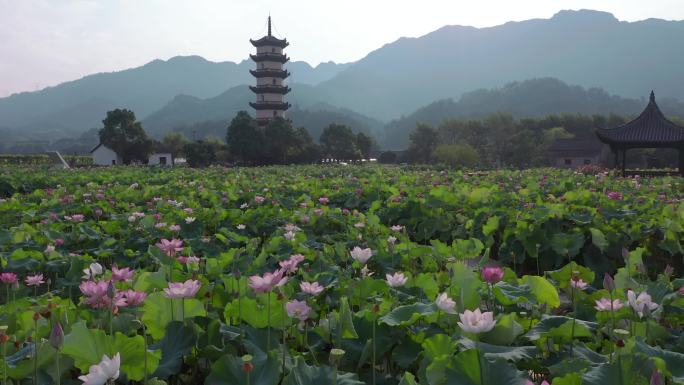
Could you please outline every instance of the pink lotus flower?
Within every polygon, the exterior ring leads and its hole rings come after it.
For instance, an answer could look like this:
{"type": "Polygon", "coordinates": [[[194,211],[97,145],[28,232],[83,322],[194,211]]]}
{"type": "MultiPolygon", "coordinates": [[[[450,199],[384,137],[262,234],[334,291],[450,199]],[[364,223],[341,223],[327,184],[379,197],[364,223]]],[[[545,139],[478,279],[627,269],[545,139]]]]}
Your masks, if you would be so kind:
{"type": "Polygon", "coordinates": [[[318,208],[314,210],[314,214],[317,216],[321,216],[323,214],[323,210],[319,208],[318,208]]]}
{"type": "Polygon", "coordinates": [[[318,199],[318,201],[320,204],[327,205],[329,202],[329,198],[328,198],[324,196],[318,199]]]}
{"type": "MultiPolygon", "coordinates": [[[[83,281],[79,286],[79,288],[85,297],[84,303],[96,309],[104,308],[108,309],[112,307],[112,300],[109,299],[108,292],[110,281],[103,280],[98,282],[92,281],[83,281]]],[[[115,313],[119,307],[125,307],[127,303],[122,292],[114,291],[113,300],[113,309],[115,313]]]]}
{"type": "Polygon", "coordinates": [[[679,288],[678,291],[678,292],[680,296],[684,296],[684,286],[683,286],[679,288]]]}
{"type": "Polygon", "coordinates": [[[248,278],[250,279],[249,287],[256,293],[260,293],[269,292],[275,288],[284,285],[287,281],[287,277],[284,277],[284,272],[281,268],[271,273],[272,272],[267,272],[262,276],[255,275],[248,278]]]}
{"type": "Polygon", "coordinates": [[[35,274],[37,275],[32,275],[28,276],[25,278],[25,282],[27,286],[38,286],[44,283],[45,283],[44,278],[42,274],[35,274]]]}
{"type": "Polygon", "coordinates": [[[300,285],[300,289],[301,289],[303,293],[309,294],[314,296],[318,295],[324,291],[324,287],[323,287],[317,282],[310,283],[308,282],[301,282],[300,285]]]}
{"type": "Polygon", "coordinates": [[[628,289],[627,295],[629,304],[632,308],[639,316],[641,319],[646,308],[650,311],[657,309],[659,305],[657,303],[653,302],[651,296],[645,291],[641,293],[637,296],[634,291],[628,289]]]}
{"type": "Polygon", "coordinates": [[[173,232],[180,232],[181,228],[180,225],[174,224],[169,226],[169,230],[173,232]]]}
{"type": "Polygon", "coordinates": [[[285,306],[288,316],[292,318],[296,318],[301,321],[305,321],[307,319],[311,309],[305,301],[292,300],[294,301],[287,302],[285,306]]]}
{"type": "Polygon", "coordinates": [[[400,225],[393,225],[392,227],[391,225],[391,230],[395,232],[400,232],[402,231],[404,227],[400,225]]]}
{"type": "Polygon", "coordinates": [[[147,296],[147,293],[134,290],[130,289],[122,293],[128,306],[140,306],[147,296]]]}
{"type": "Polygon", "coordinates": [[[17,275],[15,273],[7,272],[3,272],[5,273],[0,273],[0,281],[3,281],[1,282],[9,285],[17,283],[18,281],[17,275]]]}
{"type": "Polygon", "coordinates": [[[366,264],[366,263],[372,256],[372,250],[369,248],[361,249],[361,248],[357,246],[352,249],[350,253],[353,259],[357,261],[361,264],[366,264]]]}
{"type": "Polygon", "coordinates": [[[163,288],[167,298],[191,298],[195,296],[199,290],[201,286],[200,281],[190,279],[186,281],[181,283],[179,282],[175,283],[171,282],[168,284],[168,288],[163,288]]]}
{"type": "Polygon", "coordinates": [[[295,237],[295,233],[290,231],[289,231],[284,234],[284,238],[289,241],[292,241],[295,237]]]}
{"type": "Polygon", "coordinates": [[[175,256],[176,253],[182,251],[183,246],[183,242],[178,239],[173,239],[169,240],[165,239],[161,239],[159,243],[156,244],[157,247],[164,252],[168,256],[175,256]]]}
{"type": "Polygon", "coordinates": [[[457,323],[464,332],[475,333],[480,333],[487,332],[493,329],[496,323],[496,322],[493,318],[493,312],[481,312],[479,308],[474,311],[467,310],[463,313],[458,315],[461,321],[457,323]]]}
{"type": "Polygon", "coordinates": [[[595,309],[599,311],[616,311],[622,308],[623,304],[619,299],[615,299],[611,302],[612,301],[608,298],[605,298],[605,297],[595,301],[596,304],[595,309]]]}
{"type": "Polygon", "coordinates": [[[195,256],[180,256],[176,259],[182,264],[195,263],[199,263],[201,259],[195,256]]]}
{"type": "Polygon", "coordinates": [[[298,264],[305,260],[305,256],[301,254],[295,254],[290,256],[288,260],[278,262],[280,266],[285,272],[290,274],[295,273],[298,267],[298,264]]]}
{"type": "Polygon", "coordinates": [[[455,302],[450,298],[448,296],[446,292],[445,292],[443,293],[442,293],[436,298],[435,303],[438,308],[443,311],[449,314],[454,314],[455,312],[455,302]]]}
{"type": "MultiPolygon", "coordinates": [[[[73,222],[83,222],[85,217],[81,214],[74,214],[69,218],[67,219],[73,222]]],[[[65,218],[67,218],[66,215],[65,218]]]]}
{"type": "Polygon", "coordinates": [[[59,247],[63,245],[64,244],[64,240],[62,238],[58,238],[56,239],[55,239],[54,243],[55,247],[59,247]]]}
{"type": "Polygon", "coordinates": [[[606,193],[606,194],[609,199],[616,200],[621,200],[622,198],[622,194],[618,192],[612,191],[610,191],[606,193]]]}
{"type": "Polygon", "coordinates": [[[256,202],[260,204],[264,202],[265,200],[266,199],[262,196],[258,195],[254,197],[255,202],[256,202]]]}
{"type": "Polygon", "coordinates": [[[492,265],[490,266],[486,266],[482,269],[481,274],[483,280],[488,283],[493,285],[499,282],[503,279],[504,275],[504,271],[501,267],[492,265]]]}
{"type": "MultiPolygon", "coordinates": [[[[527,381],[526,379],[525,385],[535,385],[535,383],[528,379],[527,381]]],[[[545,380],[543,381],[542,381],[540,385],[551,385],[545,380]]]]}
{"type": "Polygon", "coordinates": [[[588,284],[578,277],[572,277],[570,281],[571,286],[576,289],[583,290],[587,287],[588,284]]]}
{"type": "Polygon", "coordinates": [[[131,269],[127,267],[125,268],[120,269],[113,265],[112,270],[112,279],[115,281],[131,281],[132,278],[134,273],[131,269]]]}
{"type": "Polygon", "coordinates": [[[407,277],[401,272],[397,272],[391,275],[386,273],[386,280],[389,286],[392,287],[400,287],[405,285],[407,281],[407,277]]]}

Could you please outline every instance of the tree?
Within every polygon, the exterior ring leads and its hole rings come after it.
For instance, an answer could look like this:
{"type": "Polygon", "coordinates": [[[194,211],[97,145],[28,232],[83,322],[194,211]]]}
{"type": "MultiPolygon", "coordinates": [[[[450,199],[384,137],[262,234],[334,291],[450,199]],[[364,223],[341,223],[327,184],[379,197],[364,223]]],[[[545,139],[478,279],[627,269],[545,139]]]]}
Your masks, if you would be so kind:
{"type": "Polygon", "coordinates": [[[408,158],[416,162],[429,163],[431,159],[431,154],[437,146],[438,140],[438,132],[432,127],[426,124],[419,123],[414,131],[409,135],[410,143],[408,151],[408,158]]]}
{"type": "Polygon", "coordinates": [[[183,151],[186,155],[186,160],[189,166],[194,167],[205,167],[216,162],[215,146],[211,143],[206,141],[201,140],[193,143],[188,143],[184,146],[183,151]]]}
{"type": "Polygon", "coordinates": [[[478,164],[479,157],[478,152],[471,146],[467,144],[441,144],[436,147],[432,154],[432,158],[437,162],[445,164],[454,167],[473,167],[478,164]]]}
{"type": "Polygon", "coordinates": [[[116,152],[122,158],[123,164],[128,164],[133,161],[139,161],[146,162],[151,151],[152,153],[153,143],[147,136],[140,123],[136,121],[135,112],[125,109],[117,109],[107,112],[107,116],[103,121],[104,127],[99,130],[99,135],[100,143],[116,152]]]}
{"type": "Polygon", "coordinates": [[[397,162],[397,157],[398,159],[397,153],[392,151],[384,151],[386,152],[382,152],[378,158],[378,162],[382,164],[392,164],[397,162]]]}
{"type": "Polygon", "coordinates": [[[359,131],[356,136],[356,145],[361,154],[364,159],[370,159],[371,151],[374,145],[374,141],[373,138],[359,131]]]}
{"type": "Polygon", "coordinates": [[[296,146],[293,148],[292,161],[296,163],[312,163],[320,159],[320,149],[314,142],[308,130],[304,127],[298,127],[294,133],[296,146]]]}
{"type": "Polygon", "coordinates": [[[263,151],[264,135],[257,125],[254,119],[245,111],[240,111],[233,119],[227,131],[227,141],[229,153],[238,161],[249,164],[261,164],[263,161],[263,151]]]}
{"type": "Polygon", "coordinates": [[[268,123],[264,130],[264,141],[263,146],[265,150],[264,153],[263,163],[270,164],[285,164],[290,163],[297,146],[295,133],[290,121],[282,118],[276,118],[268,123]]]}
{"type": "Polygon", "coordinates": [[[331,124],[321,133],[320,142],[324,155],[339,160],[352,160],[361,158],[361,154],[357,146],[356,140],[357,138],[349,127],[343,125],[331,124]]]}
{"type": "Polygon", "coordinates": [[[189,143],[188,139],[186,138],[184,134],[177,132],[169,132],[163,137],[162,141],[163,147],[172,154],[174,158],[175,158],[182,154],[184,146],[189,143]]]}

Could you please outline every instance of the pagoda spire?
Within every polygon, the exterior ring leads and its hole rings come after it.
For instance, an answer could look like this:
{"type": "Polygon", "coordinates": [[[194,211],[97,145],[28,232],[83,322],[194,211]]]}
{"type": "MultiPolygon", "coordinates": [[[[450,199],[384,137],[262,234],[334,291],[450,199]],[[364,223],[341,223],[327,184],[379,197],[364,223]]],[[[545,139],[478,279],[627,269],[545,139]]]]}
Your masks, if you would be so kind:
{"type": "Polygon", "coordinates": [[[654,103],[655,101],[655,97],[653,89],[650,94],[650,102],[654,103]]]}
{"type": "Polygon", "coordinates": [[[271,21],[271,17],[269,13],[268,20],[268,36],[272,36],[271,21]]]}

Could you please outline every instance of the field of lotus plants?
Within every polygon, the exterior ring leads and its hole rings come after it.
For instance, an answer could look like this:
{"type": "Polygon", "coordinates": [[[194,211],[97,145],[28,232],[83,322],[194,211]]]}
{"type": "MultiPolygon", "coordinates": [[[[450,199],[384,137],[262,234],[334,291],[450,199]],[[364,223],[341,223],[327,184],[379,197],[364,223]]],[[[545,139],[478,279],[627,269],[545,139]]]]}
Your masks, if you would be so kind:
{"type": "Polygon", "coordinates": [[[328,166],[254,168],[164,169],[126,167],[52,171],[11,166],[0,170],[0,384],[293,385],[327,384],[350,385],[647,385],[684,384],[684,260],[684,179],[676,177],[622,178],[607,172],[578,172],[547,169],[472,173],[429,167],[328,166]]]}

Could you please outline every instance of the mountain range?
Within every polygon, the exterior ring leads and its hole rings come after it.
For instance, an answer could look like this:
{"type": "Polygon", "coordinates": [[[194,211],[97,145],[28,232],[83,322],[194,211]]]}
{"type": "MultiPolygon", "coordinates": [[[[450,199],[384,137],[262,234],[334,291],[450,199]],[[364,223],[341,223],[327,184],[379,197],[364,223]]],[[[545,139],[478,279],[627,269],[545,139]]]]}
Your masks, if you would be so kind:
{"type": "MultiPolygon", "coordinates": [[[[518,116],[566,112],[637,114],[641,98],[654,88],[659,99],[684,99],[684,78],[681,73],[684,63],[684,21],[645,20],[637,22],[618,21],[612,14],[596,11],[560,11],[551,18],[512,22],[489,28],[447,26],[421,37],[400,39],[375,50],[359,61],[345,64],[323,63],[315,67],[296,61],[287,63],[292,91],[286,98],[296,107],[291,110],[292,117],[317,115],[316,122],[346,120],[373,134],[382,142],[387,136],[389,148],[401,145],[407,127],[421,120],[435,122],[447,116],[476,116],[489,111],[511,112],[518,116]],[[512,91],[521,85],[532,86],[528,79],[557,78],[556,87],[572,85],[589,92],[581,106],[559,96],[550,100],[535,99],[533,94],[522,92],[530,98],[516,103],[512,91]],[[614,103],[594,104],[591,95],[603,100],[615,99],[614,103]],[[500,97],[487,97],[487,90],[494,90],[500,97]]],[[[248,71],[255,65],[247,60],[238,63],[209,61],[197,56],[152,61],[140,67],[116,72],[96,74],[34,92],[25,92],[0,99],[0,134],[10,141],[53,140],[66,137],[77,137],[88,129],[99,127],[107,110],[125,107],[133,110],[154,137],[179,127],[187,128],[209,122],[226,122],[240,109],[250,110],[247,103],[254,98],[246,86],[255,82],[248,71]]],[[[564,97],[573,99],[572,92],[566,92],[564,97]]],[[[555,87],[547,79],[543,86],[555,87]]]]}

